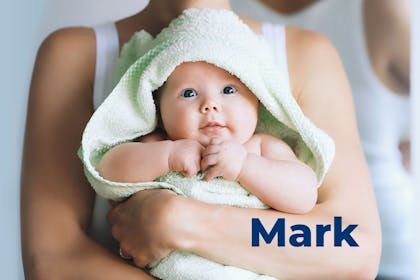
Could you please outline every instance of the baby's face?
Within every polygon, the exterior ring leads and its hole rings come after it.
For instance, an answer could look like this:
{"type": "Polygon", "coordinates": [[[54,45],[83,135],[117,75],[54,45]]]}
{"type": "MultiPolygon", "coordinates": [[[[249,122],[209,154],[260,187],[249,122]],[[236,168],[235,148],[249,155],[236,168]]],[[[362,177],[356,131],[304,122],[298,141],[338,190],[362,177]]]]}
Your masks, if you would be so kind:
{"type": "Polygon", "coordinates": [[[220,138],[224,140],[234,139],[243,144],[250,139],[255,130],[258,117],[258,100],[238,78],[215,66],[204,62],[187,62],[178,66],[169,77],[164,86],[160,91],[160,108],[163,127],[171,140],[186,139],[194,139],[206,146],[212,138],[220,138]]]}

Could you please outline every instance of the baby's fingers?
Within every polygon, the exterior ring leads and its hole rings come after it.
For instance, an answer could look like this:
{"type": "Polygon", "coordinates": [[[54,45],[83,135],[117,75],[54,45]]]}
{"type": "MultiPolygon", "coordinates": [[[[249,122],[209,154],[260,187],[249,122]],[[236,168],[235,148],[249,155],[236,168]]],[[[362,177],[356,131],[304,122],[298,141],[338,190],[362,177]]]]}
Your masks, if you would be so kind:
{"type": "Polygon", "coordinates": [[[212,167],[208,169],[205,175],[204,180],[208,181],[218,176],[220,176],[221,173],[219,169],[219,166],[215,165],[217,166],[212,166],[212,167]]]}
{"type": "Polygon", "coordinates": [[[214,137],[216,138],[212,138],[210,141],[209,145],[218,145],[222,143],[223,143],[223,139],[219,137],[214,137]]]}
{"type": "Polygon", "coordinates": [[[218,160],[218,154],[210,154],[208,155],[203,157],[200,164],[202,172],[203,171],[204,171],[210,166],[217,164],[218,160]]]}
{"type": "Polygon", "coordinates": [[[199,163],[188,163],[190,164],[186,164],[182,172],[181,173],[186,177],[191,177],[195,175],[199,170],[199,163]]]}
{"type": "Polygon", "coordinates": [[[220,145],[212,145],[214,144],[210,145],[202,151],[202,157],[209,156],[207,155],[215,154],[220,152],[220,145]]]}

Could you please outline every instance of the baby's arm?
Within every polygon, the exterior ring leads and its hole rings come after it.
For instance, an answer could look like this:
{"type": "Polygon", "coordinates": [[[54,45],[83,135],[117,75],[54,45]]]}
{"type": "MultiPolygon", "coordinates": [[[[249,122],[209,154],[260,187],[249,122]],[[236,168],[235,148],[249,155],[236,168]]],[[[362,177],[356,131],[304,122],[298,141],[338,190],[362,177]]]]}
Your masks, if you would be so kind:
{"type": "Polygon", "coordinates": [[[117,146],[108,151],[102,158],[97,167],[98,172],[106,179],[117,182],[148,182],[171,171],[177,171],[181,172],[186,176],[191,176],[198,172],[200,167],[200,155],[202,147],[199,143],[193,140],[179,140],[175,141],[165,140],[161,134],[154,133],[141,138],[138,142],[123,143],[117,146]]]}
{"type": "Polygon", "coordinates": [[[315,205],[317,198],[317,183],[316,176],[312,169],[302,162],[298,160],[292,150],[284,141],[269,135],[254,135],[260,141],[261,155],[248,153],[241,170],[239,177],[239,181],[247,190],[255,195],[265,203],[273,208],[283,212],[294,213],[305,213],[310,211],[315,205]]]}
{"type": "Polygon", "coordinates": [[[206,180],[222,175],[225,179],[237,181],[245,188],[265,203],[273,208],[283,212],[294,213],[305,213],[311,210],[315,204],[317,199],[316,177],[313,171],[307,166],[296,158],[293,152],[287,144],[281,140],[268,135],[259,134],[253,136],[248,142],[243,145],[234,140],[227,141],[223,141],[219,139],[212,139],[209,146],[204,150],[201,165],[201,169],[206,171],[206,180]]]}
{"type": "Polygon", "coordinates": [[[164,138],[157,134],[153,134],[144,137],[139,140],[139,142],[133,142],[125,143],[115,146],[106,153],[98,164],[97,169],[101,176],[109,180],[117,182],[146,182],[151,181],[159,176],[169,172],[169,168],[168,159],[173,145],[172,141],[164,140],[164,138]]]}

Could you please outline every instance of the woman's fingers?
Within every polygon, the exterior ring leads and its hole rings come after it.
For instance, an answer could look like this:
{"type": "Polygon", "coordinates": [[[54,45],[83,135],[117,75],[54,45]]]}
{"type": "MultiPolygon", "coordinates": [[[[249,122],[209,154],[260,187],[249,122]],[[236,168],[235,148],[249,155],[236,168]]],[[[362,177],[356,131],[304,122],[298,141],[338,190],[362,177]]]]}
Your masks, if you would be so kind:
{"type": "Polygon", "coordinates": [[[126,260],[131,259],[133,258],[127,253],[127,252],[122,249],[122,247],[120,247],[119,250],[119,254],[121,258],[126,260]]]}
{"type": "Polygon", "coordinates": [[[106,217],[108,223],[111,225],[115,224],[119,214],[120,206],[122,204],[118,204],[109,211],[106,217]]]}
{"type": "Polygon", "coordinates": [[[120,201],[114,201],[109,199],[108,202],[111,207],[112,207],[110,211],[108,213],[106,217],[109,224],[114,224],[117,217],[115,216],[119,215],[120,208],[121,208],[123,203],[127,198],[120,201]]]}
{"type": "Polygon", "coordinates": [[[121,250],[120,257],[132,259],[135,264],[140,267],[144,267],[149,263],[160,259],[168,255],[172,249],[174,242],[172,238],[177,235],[178,223],[168,218],[173,216],[175,207],[173,201],[176,196],[172,191],[166,190],[144,190],[133,195],[128,199],[111,210],[107,217],[108,221],[111,225],[112,236],[119,242],[121,250]]]}
{"type": "Polygon", "coordinates": [[[119,202],[109,199],[108,200],[109,205],[113,208],[117,206],[119,203],[119,202]]]}
{"type": "Polygon", "coordinates": [[[133,260],[134,263],[137,267],[144,268],[149,264],[147,260],[145,259],[147,258],[141,257],[134,257],[133,260]]]}

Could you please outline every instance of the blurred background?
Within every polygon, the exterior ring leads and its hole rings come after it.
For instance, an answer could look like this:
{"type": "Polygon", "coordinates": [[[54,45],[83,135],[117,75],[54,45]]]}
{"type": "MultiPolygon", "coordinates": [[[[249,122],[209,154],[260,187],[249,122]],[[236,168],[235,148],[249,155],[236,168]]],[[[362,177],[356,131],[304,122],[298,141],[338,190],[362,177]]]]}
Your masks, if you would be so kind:
{"type": "MultiPolygon", "coordinates": [[[[2,40],[0,47],[0,83],[2,88],[0,92],[0,154],[1,158],[0,171],[0,178],[3,192],[0,205],[0,270],[2,274],[1,279],[24,279],[21,261],[20,242],[19,207],[20,170],[27,101],[30,79],[37,49],[44,38],[53,31],[64,26],[90,26],[102,22],[115,20],[132,14],[138,11],[147,4],[147,0],[122,0],[118,1],[104,0],[39,0],[35,1],[13,0],[7,0],[2,3],[0,11],[0,33],[2,40]]],[[[412,56],[412,84],[411,88],[412,108],[418,108],[412,112],[413,117],[412,130],[413,149],[417,155],[412,158],[412,172],[420,183],[419,147],[420,139],[418,120],[420,120],[420,62],[420,54],[415,52],[412,56]]],[[[420,1],[411,1],[412,18],[415,23],[412,28],[413,39],[412,44],[412,50],[420,50],[420,1]]],[[[420,200],[420,192],[417,184],[417,196],[420,200]]]]}

